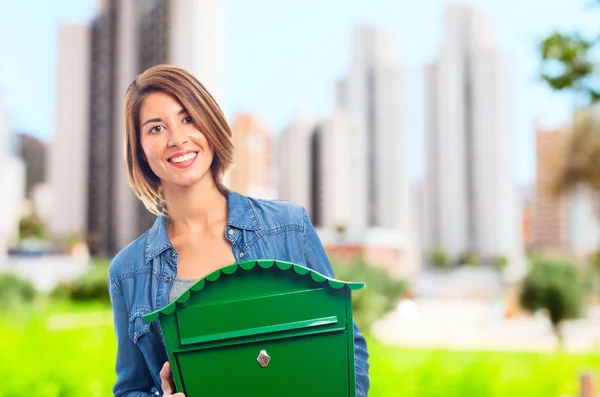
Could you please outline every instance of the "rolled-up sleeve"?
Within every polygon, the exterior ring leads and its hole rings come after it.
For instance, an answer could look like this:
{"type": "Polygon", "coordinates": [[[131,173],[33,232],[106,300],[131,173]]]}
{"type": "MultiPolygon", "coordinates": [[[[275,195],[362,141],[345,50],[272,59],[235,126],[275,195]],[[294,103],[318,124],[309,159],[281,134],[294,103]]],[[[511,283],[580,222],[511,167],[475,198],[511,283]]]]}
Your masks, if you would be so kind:
{"type": "MultiPolygon", "coordinates": [[[[334,272],[329,259],[315,229],[309,219],[305,210],[303,210],[304,236],[304,245],[303,249],[304,253],[305,265],[310,268],[328,277],[335,277],[334,272]]],[[[370,385],[369,370],[369,355],[365,338],[361,334],[356,322],[354,322],[354,338],[355,360],[356,392],[356,397],[367,397],[370,385]]]]}

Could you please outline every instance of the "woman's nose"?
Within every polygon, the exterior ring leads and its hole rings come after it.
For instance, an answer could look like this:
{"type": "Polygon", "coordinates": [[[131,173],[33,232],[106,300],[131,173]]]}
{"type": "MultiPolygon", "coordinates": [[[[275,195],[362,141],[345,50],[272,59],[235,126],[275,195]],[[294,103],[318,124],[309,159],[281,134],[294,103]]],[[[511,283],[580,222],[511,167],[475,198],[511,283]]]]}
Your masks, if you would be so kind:
{"type": "Polygon", "coordinates": [[[188,142],[188,138],[186,133],[184,129],[178,126],[177,127],[171,128],[170,131],[169,137],[169,141],[168,143],[169,147],[180,146],[181,146],[188,142]]]}

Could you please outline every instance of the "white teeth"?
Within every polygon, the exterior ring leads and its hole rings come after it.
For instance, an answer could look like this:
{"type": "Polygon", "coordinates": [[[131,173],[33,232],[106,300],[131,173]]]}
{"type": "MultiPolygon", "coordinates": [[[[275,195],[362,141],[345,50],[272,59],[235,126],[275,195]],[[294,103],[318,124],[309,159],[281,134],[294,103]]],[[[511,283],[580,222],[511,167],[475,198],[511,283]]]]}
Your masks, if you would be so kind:
{"type": "Polygon", "coordinates": [[[195,157],[196,157],[197,153],[193,152],[180,156],[171,158],[171,159],[168,160],[173,163],[179,163],[190,160],[191,159],[195,157]]]}

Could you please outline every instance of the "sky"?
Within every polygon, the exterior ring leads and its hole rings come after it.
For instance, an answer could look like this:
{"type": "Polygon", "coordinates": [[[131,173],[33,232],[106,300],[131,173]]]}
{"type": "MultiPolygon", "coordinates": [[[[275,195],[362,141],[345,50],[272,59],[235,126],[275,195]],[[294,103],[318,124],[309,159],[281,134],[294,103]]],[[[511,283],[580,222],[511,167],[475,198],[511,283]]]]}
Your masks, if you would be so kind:
{"type": "MultiPolygon", "coordinates": [[[[360,24],[387,29],[395,36],[398,61],[405,69],[407,113],[406,127],[409,140],[408,159],[412,178],[421,179],[424,173],[423,104],[421,72],[423,66],[435,60],[442,34],[443,16],[446,0],[409,1],[405,0],[224,0],[224,47],[221,104],[230,122],[237,111],[250,112],[259,117],[273,133],[278,133],[299,114],[327,117],[333,107],[334,83],[346,75],[352,56],[352,36],[354,27],[360,24]]],[[[539,64],[535,47],[541,38],[556,29],[568,31],[579,30],[588,35],[598,34],[599,9],[594,12],[586,8],[587,0],[473,0],[469,2],[485,9],[493,15],[497,44],[510,54],[511,67],[513,168],[516,181],[520,184],[530,183],[535,176],[534,151],[534,124],[536,120],[549,127],[558,126],[567,121],[572,107],[570,97],[549,92],[536,78],[539,64]]],[[[98,0],[0,0],[0,14],[4,17],[0,29],[0,104],[9,115],[14,129],[48,140],[55,134],[57,30],[60,23],[86,23],[95,16],[98,0]]]]}

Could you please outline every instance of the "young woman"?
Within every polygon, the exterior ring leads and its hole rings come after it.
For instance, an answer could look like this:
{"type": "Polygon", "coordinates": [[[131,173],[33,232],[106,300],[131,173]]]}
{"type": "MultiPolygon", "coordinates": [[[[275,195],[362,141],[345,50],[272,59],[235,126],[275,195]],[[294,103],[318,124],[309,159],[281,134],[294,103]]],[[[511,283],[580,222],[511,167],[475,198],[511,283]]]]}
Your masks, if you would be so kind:
{"type": "MultiPolygon", "coordinates": [[[[175,392],[162,334],[157,322],[145,323],[140,316],[165,306],[197,280],[222,267],[241,260],[269,258],[301,264],[327,276],[334,277],[331,265],[320,241],[304,209],[290,202],[253,199],[228,190],[221,180],[234,159],[231,132],[219,106],[199,81],[186,71],[173,66],[159,65],[149,69],[137,77],[128,88],[125,97],[125,163],[128,180],[135,194],[157,218],[153,226],[119,253],[111,263],[109,283],[118,348],[116,363],[117,380],[114,389],[114,396],[152,396],[162,392],[166,396],[184,396],[175,392]]],[[[365,340],[354,323],[356,388],[358,396],[366,396],[369,388],[368,354],[365,340]]]]}

